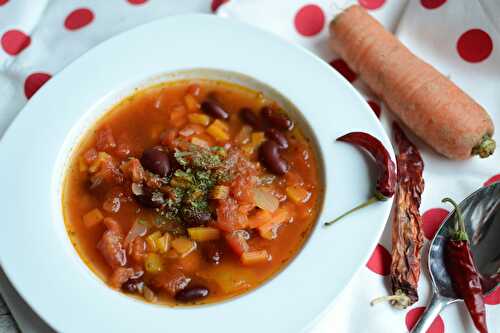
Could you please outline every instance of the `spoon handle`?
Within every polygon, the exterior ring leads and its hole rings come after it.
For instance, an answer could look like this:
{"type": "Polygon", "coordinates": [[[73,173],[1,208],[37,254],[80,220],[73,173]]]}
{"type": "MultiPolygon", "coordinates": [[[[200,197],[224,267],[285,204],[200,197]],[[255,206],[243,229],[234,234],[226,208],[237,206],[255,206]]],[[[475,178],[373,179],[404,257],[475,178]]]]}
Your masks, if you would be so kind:
{"type": "Polygon", "coordinates": [[[435,319],[443,309],[445,306],[449,304],[450,300],[446,298],[441,296],[434,291],[431,299],[423,314],[421,316],[411,331],[411,333],[426,333],[428,329],[431,325],[435,319]]]}

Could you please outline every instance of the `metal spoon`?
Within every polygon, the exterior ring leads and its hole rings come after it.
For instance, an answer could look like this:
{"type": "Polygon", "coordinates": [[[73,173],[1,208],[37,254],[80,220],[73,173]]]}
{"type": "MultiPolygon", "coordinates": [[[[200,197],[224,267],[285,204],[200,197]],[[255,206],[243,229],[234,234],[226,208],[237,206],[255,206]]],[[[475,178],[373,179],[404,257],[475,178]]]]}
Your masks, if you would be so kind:
{"type": "MultiPolygon", "coordinates": [[[[469,196],[459,204],[464,219],[466,231],[469,237],[472,254],[478,271],[484,279],[483,292],[485,296],[491,293],[499,284],[498,276],[500,269],[500,183],[496,183],[489,186],[481,188],[469,196]]],[[[452,287],[450,278],[445,268],[443,257],[444,246],[448,237],[448,231],[453,225],[455,218],[455,210],[447,216],[431,243],[428,260],[429,269],[432,281],[433,294],[429,304],[419,320],[410,333],[425,333],[437,316],[446,305],[462,300],[456,295],[452,287]]]]}

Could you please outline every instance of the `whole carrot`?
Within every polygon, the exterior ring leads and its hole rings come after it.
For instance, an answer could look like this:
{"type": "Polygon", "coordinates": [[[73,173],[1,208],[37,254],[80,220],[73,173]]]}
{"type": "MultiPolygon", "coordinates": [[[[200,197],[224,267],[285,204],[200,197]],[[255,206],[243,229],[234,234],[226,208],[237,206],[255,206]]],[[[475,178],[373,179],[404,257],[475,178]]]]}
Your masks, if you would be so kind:
{"type": "Polygon", "coordinates": [[[424,141],[440,153],[451,159],[466,159],[473,155],[484,157],[491,155],[495,149],[495,142],[492,138],[494,127],[492,120],[483,108],[452,82],[433,67],[417,57],[406,48],[394,35],[389,32],[358,5],[353,5],[336,16],[330,24],[330,45],[368,85],[374,93],[378,94],[393,113],[410,129],[424,141]]]}

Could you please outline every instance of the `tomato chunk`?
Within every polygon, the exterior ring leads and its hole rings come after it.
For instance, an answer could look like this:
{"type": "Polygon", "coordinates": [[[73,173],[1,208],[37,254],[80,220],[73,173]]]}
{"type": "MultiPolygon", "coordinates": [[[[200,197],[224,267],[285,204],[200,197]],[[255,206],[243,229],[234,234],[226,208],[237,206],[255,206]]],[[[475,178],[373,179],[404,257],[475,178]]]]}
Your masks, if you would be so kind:
{"type": "Polygon", "coordinates": [[[225,234],[225,238],[228,244],[233,251],[233,252],[239,256],[248,251],[249,251],[249,246],[247,242],[247,237],[245,237],[249,234],[245,231],[243,230],[238,230],[233,232],[225,234]]]}

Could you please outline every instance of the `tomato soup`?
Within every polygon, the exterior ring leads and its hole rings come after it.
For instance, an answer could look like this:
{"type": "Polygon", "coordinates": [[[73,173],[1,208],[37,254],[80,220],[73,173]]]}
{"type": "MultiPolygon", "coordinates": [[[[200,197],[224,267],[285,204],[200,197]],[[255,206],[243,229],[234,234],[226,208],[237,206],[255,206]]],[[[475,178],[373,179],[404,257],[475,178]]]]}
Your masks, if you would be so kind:
{"type": "Polygon", "coordinates": [[[208,80],[187,80],[164,83],[137,91],[107,112],[84,136],[72,155],[65,178],[62,198],[65,222],[70,237],[77,251],[88,267],[113,289],[148,301],[174,305],[218,302],[254,289],[280,271],[297,254],[315,223],[322,191],[316,151],[299,126],[282,107],[261,93],[232,83],[208,80]]]}

